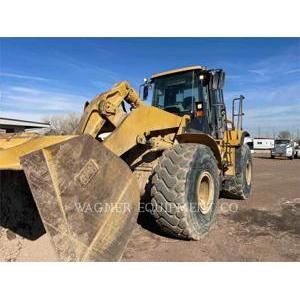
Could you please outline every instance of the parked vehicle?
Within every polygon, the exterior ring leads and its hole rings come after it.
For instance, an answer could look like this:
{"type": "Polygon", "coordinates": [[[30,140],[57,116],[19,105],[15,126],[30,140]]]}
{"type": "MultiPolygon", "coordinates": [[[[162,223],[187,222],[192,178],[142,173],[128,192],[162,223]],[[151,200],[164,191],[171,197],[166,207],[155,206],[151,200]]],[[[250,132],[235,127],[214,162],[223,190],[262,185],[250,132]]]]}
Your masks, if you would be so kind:
{"type": "Polygon", "coordinates": [[[276,142],[275,143],[274,147],[271,151],[271,158],[280,157],[286,157],[292,160],[295,157],[296,153],[295,149],[295,145],[294,141],[287,139],[278,139],[274,141],[276,142]]]}
{"type": "Polygon", "coordinates": [[[299,158],[300,160],[300,145],[298,144],[296,144],[295,149],[295,158],[299,158]]]}
{"type": "Polygon", "coordinates": [[[253,141],[253,149],[256,150],[270,150],[274,148],[274,139],[272,138],[254,138],[253,141]]]}

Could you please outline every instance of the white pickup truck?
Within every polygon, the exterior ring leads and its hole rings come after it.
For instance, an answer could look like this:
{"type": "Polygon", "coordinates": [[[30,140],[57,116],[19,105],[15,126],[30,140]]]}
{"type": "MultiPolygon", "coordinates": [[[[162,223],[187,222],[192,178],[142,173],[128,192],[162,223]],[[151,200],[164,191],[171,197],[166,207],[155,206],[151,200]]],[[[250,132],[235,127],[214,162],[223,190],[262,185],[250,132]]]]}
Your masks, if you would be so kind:
{"type": "Polygon", "coordinates": [[[295,158],[296,158],[300,159],[300,145],[297,144],[296,148],[295,146],[295,158]]]}
{"type": "Polygon", "coordinates": [[[298,153],[295,148],[295,142],[291,140],[287,139],[278,139],[276,140],[275,141],[274,147],[271,151],[271,158],[280,157],[286,157],[292,160],[298,153]]]}

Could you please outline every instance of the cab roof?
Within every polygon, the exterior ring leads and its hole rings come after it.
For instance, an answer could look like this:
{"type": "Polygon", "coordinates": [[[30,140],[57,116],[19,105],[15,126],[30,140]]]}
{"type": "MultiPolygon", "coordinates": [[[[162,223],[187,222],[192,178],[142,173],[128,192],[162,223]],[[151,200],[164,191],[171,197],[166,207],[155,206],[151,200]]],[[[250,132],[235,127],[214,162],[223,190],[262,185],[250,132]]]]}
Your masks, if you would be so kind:
{"type": "Polygon", "coordinates": [[[179,73],[189,71],[200,70],[204,71],[208,69],[204,66],[197,65],[195,66],[191,66],[180,68],[170,70],[159,73],[157,73],[151,76],[151,80],[152,79],[165,76],[167,75],[179,73]]]}

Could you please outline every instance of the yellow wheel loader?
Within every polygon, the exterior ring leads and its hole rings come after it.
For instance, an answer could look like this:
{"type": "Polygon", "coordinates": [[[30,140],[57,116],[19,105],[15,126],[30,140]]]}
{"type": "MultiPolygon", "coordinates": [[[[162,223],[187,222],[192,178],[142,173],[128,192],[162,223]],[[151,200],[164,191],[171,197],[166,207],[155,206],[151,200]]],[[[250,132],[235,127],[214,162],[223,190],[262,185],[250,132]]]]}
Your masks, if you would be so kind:
{"type": "Polygon", "coordinates": [[[197,240],[210,229],[220,194],[230,198],[247,199],[251,191],[252,163],[250,150],[243,142],[248,133],[242,130],[243,96],[233,100],[231,122],[227,117],[223,94],[225,74],[220,68],[211,70],[201,66],[193,66],[156,74],[142,84],[139,91],[143,91],[143,101],[127,81],[116,84],[112,89],[95,97],[92,101],[85,104],[82,118],[73,136],[44,136],[25,133],[14,135],[4,134],[0,136],[1,201],[17,203],[33,198],[45,229],[49,236],[60,261],[112,261],[120,259],[137,220],[141,196],[148,195],[151,203],[151,212],[160,228],[171,237],[197,240]],[[144,103],[151,89],[152,107],[144,103]]]}

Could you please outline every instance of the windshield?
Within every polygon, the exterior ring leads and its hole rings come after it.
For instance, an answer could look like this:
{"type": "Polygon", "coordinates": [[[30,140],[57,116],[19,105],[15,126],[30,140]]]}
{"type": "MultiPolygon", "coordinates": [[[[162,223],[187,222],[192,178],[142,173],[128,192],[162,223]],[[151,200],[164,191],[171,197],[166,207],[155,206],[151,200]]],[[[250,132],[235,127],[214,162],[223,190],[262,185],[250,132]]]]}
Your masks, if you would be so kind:
{"type": "Polygon", "coordinates": [[[289,140],[275,140],[275,144],[289,144],[289,140]]]}
{"type": "Polygon", "coordinates": [[[167,111],[181,115],[192,112],[193,103],[199,99],[199,84],[197,80],[194,72],[187,72],[187,73],[165,76],[160,78],[154,79],[153,104],[155,106],[162,108],[167,111]]]}

